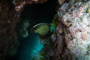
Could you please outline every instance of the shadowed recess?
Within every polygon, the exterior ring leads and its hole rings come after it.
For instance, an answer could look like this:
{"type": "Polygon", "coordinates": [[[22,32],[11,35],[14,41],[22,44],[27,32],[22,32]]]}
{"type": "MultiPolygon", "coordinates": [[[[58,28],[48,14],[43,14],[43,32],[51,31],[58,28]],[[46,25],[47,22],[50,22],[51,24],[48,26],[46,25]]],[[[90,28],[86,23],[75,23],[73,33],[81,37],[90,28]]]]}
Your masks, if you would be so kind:
{"type": "MultiPolygon", "coordinates": [[[[56,7],[58,2],[56,1],[58,0],[48,0],[47,2],[43,4],[39,4],[27,5],[21,13],[21,21],[17,26],[18,31],[20,28],[18,27],[21,23],[22,24],[23,21],[25,20],[29,20],[30,22],[30,27],[31,27],[38,23],[44,23],[42,22],[47,23],[51,23],[55,14],[56,14],[56,7]]],[[[32,58],[34,54],[34,53],[38,52],[43,48],[43,44],[40,43],[39,40],[38,36],[36,34],[29,31],[29,36],[28,37],[21,40],[20,41],[20,45],[19,45],[17,53],[12,57],[11,57],[8,59],[6,60],[32,60],[32,58]]]]}

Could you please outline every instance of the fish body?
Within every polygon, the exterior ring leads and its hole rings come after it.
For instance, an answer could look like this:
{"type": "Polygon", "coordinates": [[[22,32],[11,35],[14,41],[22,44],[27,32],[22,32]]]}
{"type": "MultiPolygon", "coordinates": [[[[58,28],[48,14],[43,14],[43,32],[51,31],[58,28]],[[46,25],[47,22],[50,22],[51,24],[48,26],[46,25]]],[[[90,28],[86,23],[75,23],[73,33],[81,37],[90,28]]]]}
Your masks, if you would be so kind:
{"type": "Polygon", "coordinates": [[[52,33],[55,32],[55,27],[56,27],[55,23],[50,23],[52,24],[46,23],[40,23],[38,24],[37,24],[34,26],[33,27],[34,32],[41,36],[44,36],[52,33]]]}
{"type": "Polygon", "coordinates": [[[33,28],[35,33],[36,33],[42,36],[46,35],[49,31],[50,28],[48,23],[38,23],[40,24],[36,24],[33,28]]]}

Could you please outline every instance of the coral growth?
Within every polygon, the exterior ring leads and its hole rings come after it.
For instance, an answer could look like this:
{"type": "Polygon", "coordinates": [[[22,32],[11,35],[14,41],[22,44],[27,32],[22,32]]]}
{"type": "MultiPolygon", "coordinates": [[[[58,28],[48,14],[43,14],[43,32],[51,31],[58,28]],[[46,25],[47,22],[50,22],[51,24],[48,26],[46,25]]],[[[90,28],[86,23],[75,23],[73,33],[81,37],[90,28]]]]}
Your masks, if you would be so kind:
{"type": "Polygon", "coordinates": [[[15,3],[15,7],[16,11],[19,11],[24,8],[25,5],[30,4],[35,4],[33,3],[38,4],[36,3],[41,4],[48,1],[46,0],[13,0],[14,1],[12,1],[14,5],[15,3]]]}
{"type": "MultiPolygon", "coordinates": [[[[48,41],[44,46],[44,47],[39,54],[37,54],[36,58],[43,60],[45,59],[46,60],[90,60],[90,15],[89,8],[90,10],[89,4],[90,6],[90,1],[89,1],[86,3],[80,2],[73,4],[70,2],[71,3],[66,3],[61,6],[58,10],[57,15],[58,13],[58,17],[57,18],[59,19],[55,19],[58,21],[56,28],[56,35],[54,34],[51,35],[48,41]]],[[[54,27],[53,23],[52,24],[54,27]]]]}
{"type": "MultiPolygon", "coordinates": [[[[72,60],[76,59],[74,60],[90,60],[90,52],[89,54],[90,51],[88,49],[90,48],[88,47],[90,44],[90,37],[89,39],[90,35],[89,32],[90,34],[90,26],[89,28],[90,24],[90,16],[89,9],[90,1],[89,1],[86,3],[81,2],[74,4],[70,4],[70,3],[66,5],[69,7],[66,7],[65,11],[62,12],[62,8],[59,8],[58,13],[59,19],[58,19],[60,22],[59,21],[60,25],[59,26],[62,24],[64,36],[63,36],[65,44],[66,44],[66,49],[63,50],[66,50],[67,49],[71,52],[74,59],[72,60]]],[[[65,5],[64,3],[63,7],[65,5]]]]}

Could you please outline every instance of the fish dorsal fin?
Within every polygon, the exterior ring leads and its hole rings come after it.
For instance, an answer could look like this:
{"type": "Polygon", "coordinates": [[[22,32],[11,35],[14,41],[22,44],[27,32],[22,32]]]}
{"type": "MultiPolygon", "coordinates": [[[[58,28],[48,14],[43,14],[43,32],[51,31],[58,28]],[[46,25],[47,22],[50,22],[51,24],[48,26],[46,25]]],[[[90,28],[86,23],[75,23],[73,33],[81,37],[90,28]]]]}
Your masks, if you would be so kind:
{"type": "Polygon", "coordinates": [[[39,25],[44,25],[49,23],[38,23],[40,24],[36,24],[36,25],[32,27],[35,28],[41,26],[39,25]]]}

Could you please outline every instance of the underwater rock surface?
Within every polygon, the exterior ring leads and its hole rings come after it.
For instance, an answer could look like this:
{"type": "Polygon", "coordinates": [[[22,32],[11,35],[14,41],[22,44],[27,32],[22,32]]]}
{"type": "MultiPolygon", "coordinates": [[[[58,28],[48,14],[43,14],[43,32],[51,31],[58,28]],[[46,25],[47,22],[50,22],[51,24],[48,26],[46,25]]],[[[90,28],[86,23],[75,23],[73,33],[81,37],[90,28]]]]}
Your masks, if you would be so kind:
{"type": "Polygon", "coordinates": [[[14,0],[12,1],[15,6],[15,10],[18,11],[19,11],[25,7],[23,6],[26,6],[28,4],[41,4],[47,2],[47,0],[14,0]]]}
{"type": "Polygon", "coordinates": [[[59,20],[58,18],[59,24],[57,28],[58,32],[57,30],[57,40],[61,39],[60,38],[60,36],[59,32],[62,31],[64,31],[60,33],[62,34],[63,32],[63,40],[59,40],[61,41],[65,42],[62,44],[62,43],[60,44],[61,48],[60,50],[59,48],[60,52],[62,49],[62,53],[61,56],[62,54],[61,58],[63,58],[60,60],[65,60],[66,57],[66,59],[67,60],[67,59],[72,60],[90,60],[90,46],[89,48],[90,44],[90,33],[89,35],[90,31],[90,9],[89,4],[90,6],[90,1],[89,1],[86,3],[81,2],[73,4],[69,3],[65,3],[64,6],[63,4],[61,8],[59,8],[58,13],[59,20]],[[67,48],[70,53],[72,57],[72,59],[69,59],[70,58],[70,56],[67,58],[67,56],[63,55],[67,53],[68,52],[64,52],[67,50],[67,48]],[[66,8],[64,7],[67,6],[66,8]],[[62,48],[64,49],[63,51],[62,48]]]}
{"type": "MultiPolygon", "coordinates": [[[[46,0],[12,0],[14,1],[8,0],[0,0],[0,60],[4,60],[7,58],[5,57],[10,57],[11,60],[90,60],[90,5],[90,1],[86,2],[88,0],[71,0],[71,2],[67,3],[63,3],[68,0],[58,0],[60,5],[57,11],[57,13],[54,17],[54,18],[52,22],[51,21],[52,18],[46,17],[55,14],[54,11],[51,11],[55,9],[51,7],[49,10],[50,5],[51,6],[55,7],[54,6],[53,4],[49,5],[45,4],[44,8],[45,7],[48,7],[44,9],[43,6],[39,5],[45,2],[48,1],[46,0]],[[20,17],[17,13],[16,11],[20,11],[18,13],[20,13],[22,22],[21,29],[19,27],[21,37],[20,36],[19,39],[21,38],[22,42],[21,40],[20,42],[22,43],[19,45],[18,51],[17,53],[16,53],[18,45],[19,43],[16,31],[16,22],[17,24],[20,20],[17,18],[20,17]],[[31,31],[29,31],[29,27],[31,29],[34,24],[35,31],[34,31],[35,33],[31,33],[31,31]],[[29,6],[25,7],[25,6],[29,4],[32,4],[29,8],[29,6]],[[24,6],[26,10],[24,11],[23,12],[24,6]],[[31,17],[36,19],[35,20],[31,19],[31,17]],[[11,57],[11,56],[16,55],[13,57],[15,58],[11,57]],[[35,34],[36,33],[38,34],[38,36],[35,34]],[[34,3],[36,4],[33,5],[33,3],[34,3]],[[82,1],[84,2],[79,2],[82,1]],[[49,12],[50,10],[51,12],[49,12]],[[45,20],[42,20],[43,19],[45,20]],[[47,24],[44,24],[45,23],[47,24]],[[36,24],[38,25],[35,25],[36,24]]],[[[48,0],[49,1],[50,4],[50,0],[48,0]]]]}
{"type": "Polygon", "coordinates": [[[6,59],[7,55],[9,57],[15,54],[16,53],[18,44],[19,44],[17,35],[15,29],[16,24],[19,20],[17,16],[17,14],[14,8],[14,5],[13,5],[11,0],[0,0],[0,60],[2,60],[6,59]]]}
{"type": "Polygon", "coordinates": [[[56,30],[56,34],[52,34],[49,39],[48,41],[49,42],[45,44],[43,49],[37,54],[35,55],[37,56],[34,56],[33,60],[90,60],[90,9],[89,4],[90,6],[90,1],[86,2],[87,3],[80,2],[73,4],[70,2],[71,3],[66,3],[61,6],[58,10],[57,12],[58,16],[58,18],[56,19],[58,22],[58,24],[56,30]]]}

